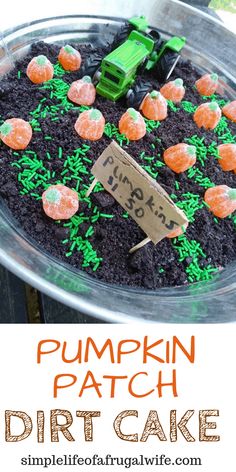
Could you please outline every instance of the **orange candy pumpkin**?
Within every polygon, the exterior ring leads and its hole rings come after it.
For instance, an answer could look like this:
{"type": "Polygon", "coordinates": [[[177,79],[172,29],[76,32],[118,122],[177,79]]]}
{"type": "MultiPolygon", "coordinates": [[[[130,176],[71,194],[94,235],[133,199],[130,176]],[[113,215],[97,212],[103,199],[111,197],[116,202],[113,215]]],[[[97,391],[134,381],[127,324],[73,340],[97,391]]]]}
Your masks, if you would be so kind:
{"type": "Polygon", "coordinates": [[[127,139],[131,140],[138,140],[144,137],[146,133],[146,125],[144,120],[140,113],[133,108],[129,108],[121,117],[119,121],[119,129],[120,133],[125,135],[127,139]]]}
{"type": "Polygon", "coordinates": [[[38,84],[45,82],[52,79],[54,74],[54,70],[52,65],[50,61],[48,60],[46,56],[42,55],[33,58],[30,62],[27,67],[26,73],[28,77],[33,83],[38,84]]]}
{"type": "Polygon", "coordinates": [[[183,80],[179,78],[172,81],[171,81],[162,86],[160,90],[161,94],[167,99],[173,101],[174,103],[178,103],[181,102],[184,97],[185,93],[185,89],[183,85],[183,80]]]}
{"type": "Polygon", "coordinates": [[[95,100],[96,96],[96,90],[94,86],[90,77],[88,76],[84,76],[83,78],[77,81],[72,82],[72,83],[68,92],[68,98],[73,102],[80,105],[85,105],[89,106],[93,104],[95,100]]]}
{"type": "Polygon", "coordinates": [[[65,45],[65,46],[61,48],[58,56],[58,60],[62,67],[67,71],[75,71],[80,69],[81,63],[81,56],[79,52],[71,46],[69,45],[65,45]]]}
{"type": "Polygon", "coordinates": [[[205,96],[210,96],[216,92],[218,84],[218,75],[215,73],[211,74],[205,74],[199,79],[195,82],[195,85],[200,95],[205,96]]]}
{"type": "Polygon", "coordinates": [[[87,110],[81,113],[75,124],[75,129],[81,138],[88,140],[94,141],[98,140],[102,137],[104,130],[105,124],[105,120],[102,114],[99,110],[95,109],[90,109],[92,110],[87,110]]]}
{"type": "Polygon", "coordinates": [[[160,92],[155,91],[151,91],[153,92],[147,94],[142,102],[140,106],[140,109],[145,117],[150,120],[155,120],[159,121],[164,120],[167,116],[167,104],[166,99],[162,96],[160,92]]]}
{"type": "Polygon", "coordinates": [[[0,128],[0,138],[6,145],[12,149],[17,150],[21,150],[25,149],[28,145],[32,137],[32,129],[30,124],[24,120],[19,118],[13,118],[11,119],[7,119],[0,128]]]}
{"type": "Polygon", "coordinates": [[[204,198],[205,201],[209,207],[209,209],[216,217],[220,218],[224,218],[228,216],[236,210],[236,189],[232,189],[225,185],[220,185],[208,189],[205,193],[204,198]]]}
{"type": "Polygon", "coordinates": [[[193,118],[198,127],[200,128],[202,127],[206,129],[211,129],[211,130],[215,128],[219,122],[221,118],[221,111],[217,103],[215,102],[208,102],[210,103],[205,103],[200,105],[196,110],[194,114],[193,118]]]}
{"type": "Polygon", "coordinates": [[[229,119],[234,122],[236,122],[236,100],[233,101],[225,105],[222,109],[222,113],[229,119]]]}
{"type": "Polygon", "coordinates": [[[195,146],[191,146],[185,143],[180,143],[170,147],[164,151],[164,156],[163,156],[165,164],[176,173],[180,173],[185,171],[191,167],[196,163],[196,150],[195,146]]]}
{"type": "Polygon", "coordinates": [[[43,208],[45,213],[51,218],[55,220],[65,220],[69,219],[78,211],[79,205],[79,201],[77,192],[67,187],[62,184],[57,184],[55,185],[51,185],[47,190],[43,192],[42,196],[43,208]]]}
{"type": "Polygon", "coordinates": [[[222,144],[217,147],[220,158],[218,161],[224,171],[230,171],[235,169],[236,167],[236,144],[222,144]]]}
{"type": "Polygon", "coordinates": [[[183,234],[187,228],[189,223],[187,222],[182,226],[180,226],[178,227],[166,236],[166,237],[171,239],[179,236],[183,234]]]}

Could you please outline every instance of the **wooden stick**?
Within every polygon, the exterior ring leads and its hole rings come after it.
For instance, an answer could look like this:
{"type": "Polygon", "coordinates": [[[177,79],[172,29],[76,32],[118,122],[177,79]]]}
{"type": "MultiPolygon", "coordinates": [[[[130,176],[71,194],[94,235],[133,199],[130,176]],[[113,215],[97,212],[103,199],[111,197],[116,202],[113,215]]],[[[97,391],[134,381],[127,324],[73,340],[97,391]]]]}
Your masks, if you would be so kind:
{"type": "Polygon", "coordinates": [[[136,245],[129,250],[129,253],[132,253],[144,246],[152,240],[148,237],[146,238],[136,245]]]}
{"type": "Polygon", "coordinates": [[[99,179],[95,178],[94,179],[87,191],[85,197],[88,197],[91,193],[98,182],[98,180],[99,179]]]}

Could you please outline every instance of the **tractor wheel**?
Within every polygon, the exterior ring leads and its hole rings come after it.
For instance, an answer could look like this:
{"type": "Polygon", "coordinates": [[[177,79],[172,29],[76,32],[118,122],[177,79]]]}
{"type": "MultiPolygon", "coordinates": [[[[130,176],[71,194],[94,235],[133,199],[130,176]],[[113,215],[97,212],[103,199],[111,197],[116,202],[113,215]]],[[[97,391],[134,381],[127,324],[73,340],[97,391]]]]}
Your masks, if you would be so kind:
{"type": "Polygon", "coordinates": [[[155,73],[159,81],[162,82],[166,81],[170,76],[174,69],[180,57],[181,56],[177,53],[173,51],[169,50],[167,50],[161,57],[159,61],[157,63],[155,67],[155,73]]]}
{"type": "Polygon", "coordinates": [[[140,106],[145,96],[149,93],[152,88],[152,85],[148,82],[141,79],[138,79],[135,84],[133,88],[128,91],[126,95],[126,102],[128,107],[139,109],[140,106]]]}
{"type": "Polygon", "coordinates": [[[81,68],[79,70],[79,78],[81,78],[85,76],[86,75],[90,76],[93,80],[93,78],[98,69],[100,68],[103,57],[103,56],[97,53],[92,56],[93,57],[88,57],[82,64],[81,68]]]}
{"type": "Polygon", "coordinates": [[[99,82],[102,74],[101,67],[97,69],[93,77],[93,84],[96,86],[99,82]]]}
{"type": "Polygon", "coordinates": [[[123,26],[120,29],[115,35],[113,40],[109,47],[110,51],[112,51],[118,47],[126,40],[133,28],[131,24],[129,22],[125,22],[123,26]]]}

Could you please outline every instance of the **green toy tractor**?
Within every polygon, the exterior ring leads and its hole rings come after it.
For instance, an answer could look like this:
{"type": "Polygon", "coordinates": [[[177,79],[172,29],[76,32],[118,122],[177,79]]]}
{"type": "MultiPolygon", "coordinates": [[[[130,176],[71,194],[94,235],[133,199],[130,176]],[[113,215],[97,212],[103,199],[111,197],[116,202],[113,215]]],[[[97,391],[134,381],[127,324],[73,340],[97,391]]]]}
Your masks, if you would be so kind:
{"type": "Polygon", "coordinates": [[[110,53],[104,57],[95,54],[92,58],[88,58],[84,63],[80,71],[80,76],[86,75],[90,75],[96,84],[97,93],[113,101],[117,101],[121,97],[126,96],[128,106],[139,107],[144,97],[150,90],[151,86],[148,81],[137,79],[137,75],[145,71],[154,70],[157,78],[161,83],[168,79],[175,67],[180,56],[180,52],[186,42],[185,38],[173,37],[167,41],[163,40],[157,30],[149,28],[145,17],[134,17],[127,22],[116,35],[110,47],[110,53]]]}

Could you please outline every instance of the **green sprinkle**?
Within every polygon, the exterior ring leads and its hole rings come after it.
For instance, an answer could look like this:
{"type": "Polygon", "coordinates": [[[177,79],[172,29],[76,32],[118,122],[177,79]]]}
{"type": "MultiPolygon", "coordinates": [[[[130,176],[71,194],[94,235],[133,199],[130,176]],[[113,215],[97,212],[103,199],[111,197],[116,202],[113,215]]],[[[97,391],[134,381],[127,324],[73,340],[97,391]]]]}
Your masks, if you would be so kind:
{"type": "Polygon", "coordinates": [[[83,160],[84,161],[90,164],[92,164],[92,160],[88,158],[84,157],[83,160]]]}
{"type": "Polygon", "coordinates": [[[21,169],[21,167],[18,163],[14,162],[15,163],[11,163],[12,168],[13,167],[16,167],[20,169],[21,169]]]}
{"type": "Polygon", "coordinates": [[[21,71],[19,70],[17,74],[18,79],[22,78],[21,77],[21,71]]]}
{"type": "Polygon", "coordinates": [[[221,141],[226,144],[227,143],[231,143],[235,144],[236,142],[236,136],[234,135],[233,135],[228,126],[228,123],[226,117],[222,117],[219,122],[217,126],[214,130],[214,131],[218,136],[221,141]]]}
{"type": "Polygon", "coordinates": [[[93,270],[95,272],[97,270],[100,265],[100,261],[99,261],[94,265],[93,270]]]}
{"type": "Polygon", "coordinates": [[[168,100],[167,101],[168,105],[171,110],[171,111],[176,112],[180,109],[179,108],[175,106],[176,105],[172,102],[174,101],[168,100]]]}
{"type": "Polygon", "coordinates": [[[145,118],[144,119],[146,125],[146,129],[148,133],[150,133],[154,130],[158,128],[159,128],[159,127],[161,123],[159,121],[153,120],[149,120],[145,118]]]}
{"type": "Polygon", "coordinates": [[[209,178],[205,177],[204,175],[199,169],[195,168],[192,168],[187,171],[187,176],[195,181],[200,186],[205,188],[209,188],[214,186],[214,183],[211,182],[209,178]]]}
{"type": "Polygon", "coordinates": [[[188,192],[189,193],[182,194],[181,196],[181,200],[177,202],[176,203],[177,206],[184,211],[190,223],[195,221],[195,213],[203,208],[203,203],[200,199],[199,195],[188,192]]]}
{"type": "Polygon", "coordinates": [[[77,243],[76,240],[74,241],[73,241],[72,245],[71,243],[70,252],[72,253],[77,243]]]}
{"type": "Polygon", "coordinates": [[[125,145],[130,143],[129,142],[129,141],[124,134],[120,134],[118,129],[115,125],[108,122],[109,123],[106,123],[104,130],[104,134],[110,138],[115,139],[119,144],[122,147],[124,141],[125,145]]]}
{"type": "Polygon", "coordinates": [[[110,215],[107,213],[100,213],[100,217],[101,216],[104,218],[114,218],[114,215],[110,215]]]}
{"type": "Polygon", "coordinates": [[[193,105],[191,102],[187,101],[182,101],[181,103],[181,107],[188,113],[194,113],[196,111],[197,107],[198,106],[193,105]]]}
{"type": "Polygon", "coordinates": [[[45,136],[44,139],[47,140],[52,140],[52,137],[50,136],[45,136]]]}
{"type": "Polygon", "coordinates": [[[86,238],[92,236],[94,234],[94,230],[92,226],[90,226],[85,234],[85,236],[86,238]]]}

